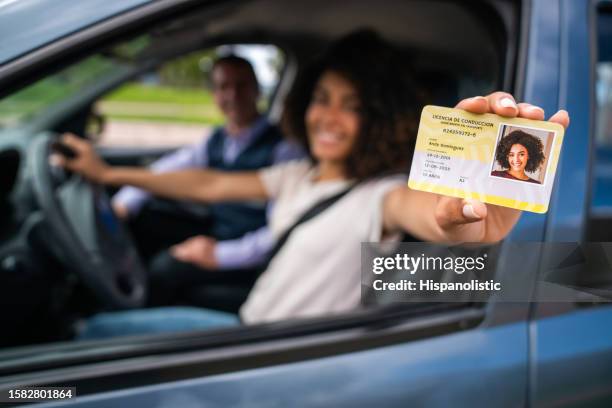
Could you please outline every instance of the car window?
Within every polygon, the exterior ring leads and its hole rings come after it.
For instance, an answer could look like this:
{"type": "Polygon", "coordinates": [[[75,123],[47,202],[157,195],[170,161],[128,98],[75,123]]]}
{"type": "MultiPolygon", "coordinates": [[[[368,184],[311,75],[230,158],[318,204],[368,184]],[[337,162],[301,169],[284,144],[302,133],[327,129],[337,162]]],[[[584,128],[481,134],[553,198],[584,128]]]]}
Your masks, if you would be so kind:
{"type": "Polygon", "coordinates": [[[78,100],[90,90],[112,80],[123,72],[129,72],[137,55],[149,44],[148,36],[144,35],[109,48],[105,53],[97,53],[42,78],[0,100],[0,129],[6,128],[19,127],[47,116],[55,111],[60,110],[54,115],[59,116],[63,110],[68,110],[70,105],[73,101],[78,100]]]}
{"type": "Polygon", "coordinates": [[[220,56],[231,54],[243,57],[252,63],[260,86],[259,108],[262,113],[266,111],[279,81],[284,66],[285,56],[279,48],[272,45],[235,44],[219,46],[194,52],[163,64],[156,69],[148,72],[122,85],[95,102],[93,110],[105,125],[97,141],[99,145],[108,148],[126,148],[175,147],[194,143],[207,136],[215,126],[223,125],[224,120],[223,116],[213,99],[210,73],[214,59],[220,56]]]}
{"type": "MultiPolygon", "coordinates": [[[[184,32],[197,28],[191,43],[183,49],[176,50],[164,48],[173,38],[171,29],[182,24],[171,25],[166,31],[157,27],[153,38],[162,44],[151,44],[146,36],[116,47],[110,47],[40,80],[0,101],[0,123],[7,127],[15,127],[35,121],[50,111],[54,114],[48,130],[65,131],[70,126],[86,129],[83,124],[92,113],[95,119],[89,126],[100,126],[96,143],[106,151],[127,149],[136,151],[150,147],[172,147],[198,141],[224,120],[214,103],[207,80],[215,56],[234,53],[251,61],[259,78],[261,90],[260,111],[264,112],[272,103],[278,85],[281,79],[291,87],[291,81],[284,81],[288,57],[280,48],[269,45],[236,44],[211,47],[194,51],[208,33],[200,22],[185,20],[184,32]]],[[[463,97],[486,94],[492,90],[507,87],[506,78],[514,76],[514,60],[506,61],[512,43],[499,33],[499,27],[489,30],[498,19],[479,19],[454,4],[448,11],[462,11],[458,18],[471,23],[466,25],[476,29],[465,34],[479,41],[479,46],[464,50],[447,44],[448,37],[440,29],[436,36],[406,33],[406,37],[399,36],[398,41],[414,69],[415,80],[424,98],[432,103],[450,106],[463,97]],[[436,52],[430,52],[432,43],[441,46],[436,52]],[[483,52],[489,57],[485,65],[481,64],[483,52]],[[418,41],[411,42],[411,35],[418,41]]],[[[81,322],[103,310],[73,274],[64,274],[64,269],[55,253],[45,253],[50,259],[48,268],[62,291],[48,291],[43,283],[39,290],[46,295],[37,306],[42,309],[47,301],[65,308],[48,308],[49,314],[60,318],[46,319],[51,327],[48,333],[18,333],[10,346],[72,339],[81,322]],[[80,310],[73,314],[70,308],[74,306],[80,310]]],[[[321,36],[313,29],[304,35],[307,41],[272,30],[269,35],[289,51],[297,71],[308,63],[319,49],[323,49],[337,35],[321,36]]],[[[215,297],[227,299],[235,295],[238,307],[254,282],[245,280],[248,285],[217,292],[215,297]]],[[[171,228],[164,228],[158,219],[151,219],[147,231],[158,231],[167,236],[173,232],[171,228]]],[[[172,209],[171,215],[193,223],[189,212],[172,209]]],[[[30,316],[36,313],[34,306],[18,316],[30,316]]],[[[210,293],[202,293],[197,300],[216,298],[210,293]]],[[[263,203],[248,203],[249,210],[258,209],[263,203]]],[[[248,41],[249,35],[237,30],[243,41],[248,41]]],[[[414,9],[427,15],[428,7],[414,9]]],[[[113,218],[107,204],[103,213],[113,218]]],[[[188,305],[204,307],[192,300],[188,305]]],[[[385,34],[393,36],[393,29],[385,34]]],[[[27,317],[14,320],[28,321],[27,317]]]]}
{"type": "Polygon", "coordinates": [[[98,82],[100,78],[114,71],[116,67],[112,59],[99,55],[88,58],[53,75],[47,77],[18,92],[0,100],[0,127],[5,128],[19,126],[38,116],[53,106],[78,94],[81,90],[98,82]]]}

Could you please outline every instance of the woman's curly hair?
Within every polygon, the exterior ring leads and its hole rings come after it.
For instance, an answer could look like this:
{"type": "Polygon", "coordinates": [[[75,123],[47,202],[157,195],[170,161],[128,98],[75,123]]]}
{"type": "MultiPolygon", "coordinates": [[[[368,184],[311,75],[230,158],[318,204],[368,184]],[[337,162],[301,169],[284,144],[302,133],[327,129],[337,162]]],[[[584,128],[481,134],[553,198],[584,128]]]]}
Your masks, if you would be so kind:
{"type": "Polygon", "coordinates": [[[360,128],[358,137],[346,162],[347,177],[361,180],[395,172],[408,172],[415,144],[419,112],[422,106],[419,102],[415,86],[412,81],[414,77],[408,64],[400,58],[400,53],[371,30],[360,30],[341,39],[330,48],[305,71],[301,74],[288,98],[283,119],[283,126],[286,133],[296,138],[307,150],[312,159],[316,161],[310,152],[305,121],[305,114],[310,103],[315,86],[324,72],[331,71],[339,74],[348,80],[356,89],[360,99],[360,128]]]}
{"type": "Polygon", "coordinates": [[[528,172],[535,172],[541,165],[545,158],[543,150],[543,145],[540,139],[522,130],[515,130],[510,133],[501,139],[498,145],[496,155],[496,160],[502,168],[509,169],[510,165],[508,159],[508,155],[511,149],[514,144],[520,144],[526,148],[529,156],[525,169],[528,172]]]}

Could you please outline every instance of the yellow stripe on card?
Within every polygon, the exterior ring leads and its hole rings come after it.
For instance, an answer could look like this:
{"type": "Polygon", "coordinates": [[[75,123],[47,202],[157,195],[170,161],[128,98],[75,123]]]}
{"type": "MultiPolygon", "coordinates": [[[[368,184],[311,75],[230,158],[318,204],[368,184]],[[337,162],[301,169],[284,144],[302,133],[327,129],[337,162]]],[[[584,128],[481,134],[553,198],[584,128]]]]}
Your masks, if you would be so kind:
{"type": "Polygon", "coordinates": [[[418,182],[411,180],[408,183],[408,187],[414,190],[429,192],[453,197],[474,199],[491,204],[507,207],[515,209],[540,213],[546,213],[548,209],[547,205],[531,203],[521,201],[499,196],[474,192],[469,192],[462,189],[438,185],[427,182],[418,182]]]}

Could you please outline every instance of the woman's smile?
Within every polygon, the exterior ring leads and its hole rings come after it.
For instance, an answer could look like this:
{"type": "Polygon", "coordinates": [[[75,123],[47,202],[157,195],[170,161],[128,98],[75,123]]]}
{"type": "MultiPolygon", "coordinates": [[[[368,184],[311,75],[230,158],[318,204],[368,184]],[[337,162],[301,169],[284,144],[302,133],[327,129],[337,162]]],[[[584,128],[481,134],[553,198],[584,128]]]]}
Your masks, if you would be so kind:
{"type": "Polygon", "coordinates": [[[330,131],[321,130],[316,132],[314,136],[315,136],[316,142],[325,145],[332,147],[342,143],[346,138],[339,133],[330,131]]]}
{"type": "Polygon", "coordinates": [[[508,155],[508,162],[513,172],[517,172],[524,173],[524,170],[529,158],[527,149],[523,145],[519,144],[513,144],[508,155]]]}
{"type": "Polygon", "coordinates": [[[316,86],[305,116],[305,121],[310,143],[310,148],[313,155],[320,162],[344,163],[350,154],[357,139],[360,126],[360,116],[359,112],[360,102],[356,89],[350,82],[341,75],[332,71],[327,71],[321,77],[316,86]]]}

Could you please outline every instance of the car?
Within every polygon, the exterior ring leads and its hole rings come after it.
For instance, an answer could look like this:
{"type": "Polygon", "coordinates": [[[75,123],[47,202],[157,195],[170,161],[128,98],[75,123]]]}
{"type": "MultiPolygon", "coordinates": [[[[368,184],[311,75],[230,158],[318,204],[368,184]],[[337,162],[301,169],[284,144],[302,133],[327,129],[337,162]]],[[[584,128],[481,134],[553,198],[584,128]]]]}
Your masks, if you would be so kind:
{"type": "MultiPolygon", "coordinates": [[[[62,172],[47,163],[54,142],[62,132],[96,135],[105,122],[96,108],[108,93],[184,55],[225,45],[248,44],[275,45],[285,56],[278,83],[271,91],[267,109],[271,120],[279,121],[287,95],[298,72],[326,45],[345,34],[367,26],[402,48],[423,94],[434,104],[450,106],[462,98],[502,89],[551,113],[562,108],[571,113],[549,211],[545,215],[525,213],[500,248],[501,252],[533,241],[535,257],[518,259],[500,258],[493,273],[500,278],[524,277],[528,287],[538,287],[540,265],[546,255],[540,244],[610,242],[612,159],[612,3],[608,1],[502,0],[463,2],[450,0],[373,2],[369,0],[287,2],[280,0],[223,1],[167,0],[88,1],[77,4],[66,0],[0,1],[0,167],[0,278],[1,308],[0,392],[32,386],[76,387],[76,400],[38,402],[43,406],[352,406],[609,406],[612,402],[612,310],[606,295],[611,271],[600,265],[604,279],[597,296],[585,290],[568,291],[564,301],[547,301],[533,292],[525,300],[510,302],[494,295],[482,302],[395,303],[370,307],[339,315],[213,330],[74,342],[75,325],[98,311],[142,307],[147,283],[132,240],[110,210],[108,190],[62,172]]],[[[98,149],[110,163],[141,165],[166,152],[168,147],[111,146],[98,149]]]]}

